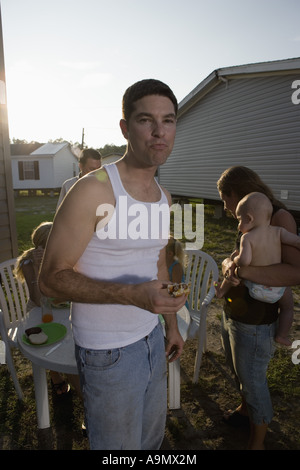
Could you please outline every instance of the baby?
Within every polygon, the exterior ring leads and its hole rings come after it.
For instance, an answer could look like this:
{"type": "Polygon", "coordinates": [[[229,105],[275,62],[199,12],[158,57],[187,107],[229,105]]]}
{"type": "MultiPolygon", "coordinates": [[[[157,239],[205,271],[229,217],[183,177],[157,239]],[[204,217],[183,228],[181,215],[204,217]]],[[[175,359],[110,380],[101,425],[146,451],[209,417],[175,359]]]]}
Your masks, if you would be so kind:
{"type": "MultiPolygon", "coordinates": [[[[236,210],[236,216],[239,222],[238,229],[242,233],[239,251],[235,252],[230,256],[236,266],[264,266],[281,263],[281,244],[292,245],[300,250],[300,237],[287,231],[283,228],[270,225],[273,209],[272,205],[268,197],[261,193],[256,192],[246,195],[238,204],[236,210]]],[[[254,298],[263,302],[272,303],[279,301],[280,310],[279,325],[275,340],[280,343],[286,346],[292,345],[288,338],[288,334],[293,320],[293,303],[291,290],[284,287],[268,287],[245,280],[244,283],[249,290],[249,294],[254,298]]],[[[232,285],[225,278],[220,286],[216,285],[216,294],[219,298],[223,297],[232,285]]]]}

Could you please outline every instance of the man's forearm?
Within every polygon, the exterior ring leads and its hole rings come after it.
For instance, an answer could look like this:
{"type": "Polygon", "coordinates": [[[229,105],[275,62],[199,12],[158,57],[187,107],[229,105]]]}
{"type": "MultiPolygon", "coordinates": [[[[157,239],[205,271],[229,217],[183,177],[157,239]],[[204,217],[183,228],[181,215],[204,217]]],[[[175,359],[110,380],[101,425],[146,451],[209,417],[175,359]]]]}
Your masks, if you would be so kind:
{"type": "Polygon", "coordinates": [[[51,277],[41,274],[39,280],[39,286],[42,293],[48,297],[56,298],[62,300],[67,300],[80,303],[110,303],[126,304],[131,301],[129,285],[118,283],[95,280],[87,277],[71,269],[67,269],[58,272],[51,277]]]}
{"type": "MultiPolygon", "coordinates": [[[[60,301],[67,300],[80,303],[111,304],[132,305],[156,314],[162,313],[171,316],[181,308],[185,301],[185,297],[171,297],[167,292],[165,285],[162,281],[155,280],[136,284],[125,284],[91,279],[71,269],[67,269],[48,274],[48,271],[43,272],[42,268],[39,283],[41,292],[48,297],[54,298],[60,301]]],[[[172,322],[170,319],[170,326],[172,322]]]]}
{"type": "Polygon", "coordinates": [[[163,315],[164,320],[165,322],[165,326],[166,330],[178,329],[177,316],[176,314],[171,314],[169,315],[163,315]]]}

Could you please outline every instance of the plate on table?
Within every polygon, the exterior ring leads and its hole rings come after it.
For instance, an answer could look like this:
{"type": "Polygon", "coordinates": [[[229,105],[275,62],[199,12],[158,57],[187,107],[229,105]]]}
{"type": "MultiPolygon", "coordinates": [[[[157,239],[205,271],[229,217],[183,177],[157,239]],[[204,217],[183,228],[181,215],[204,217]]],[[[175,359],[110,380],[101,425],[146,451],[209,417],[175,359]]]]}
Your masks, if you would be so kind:
{"type": "Polygon", "coordinates": [[[57,342],[64,338],[67,332],[67,328],[63,325],[58,323],[43,323],[36,325],[36,326],[41,328],[42,330],[48,337],[47,341],[45,343],[37,345],[31,343],[25,333],[23,336],[22,339],[25,344],[36,347],[47,346],[48,346],[57,342]]]}

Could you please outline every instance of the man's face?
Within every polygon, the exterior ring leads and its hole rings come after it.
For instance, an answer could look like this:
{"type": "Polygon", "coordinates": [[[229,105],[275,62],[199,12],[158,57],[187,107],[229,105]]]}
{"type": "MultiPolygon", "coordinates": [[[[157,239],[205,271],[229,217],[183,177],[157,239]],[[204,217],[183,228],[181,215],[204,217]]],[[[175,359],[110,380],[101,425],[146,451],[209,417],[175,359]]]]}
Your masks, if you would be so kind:
{"type": "Polygon", "coordinates": [[[158,95],[150,95],[136,101],[134,110],[130,117],[128,122],[122,120],[120,124],[124,136],[128,141],[128,154],[132,157],[134,156],[135,160],[141,167],[147,167],[158,166],[165,163],[173,148],[176,131],[176,118],[173,104],[169,98],[158,95]]]}
{"type": "Polygon", "coordinates": [[[87,174],[92,171],[99,169],[101,166],[101,160],[97,160],[92,158],[88,158],[85,163],[86,164],[79,164],[82,176],[86,175],[87,174]]]}

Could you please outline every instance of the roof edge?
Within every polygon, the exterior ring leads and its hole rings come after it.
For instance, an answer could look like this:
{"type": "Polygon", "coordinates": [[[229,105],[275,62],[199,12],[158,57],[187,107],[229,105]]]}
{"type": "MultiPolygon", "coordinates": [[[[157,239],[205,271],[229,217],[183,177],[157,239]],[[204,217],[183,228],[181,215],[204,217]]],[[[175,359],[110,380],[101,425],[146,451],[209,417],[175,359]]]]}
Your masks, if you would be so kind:
{"type": "Polygon", "coordinates": [[[192,106],[219,83],[218,75],[217,70],[215,70],[186,96],[178,105],[178,118],[183,114],[192,106]]]}
{"type": "Polygon", "coordinates": [[[236,66],[227,67],[218,69],[218,74],[221,76],[225,76],[245,74],[265,73],[272,72],[277,72],[284,71],[289,72],[295,70],[299,71],[300,67],[300,57],[294,58],[273,61],[254,63],[236,66]]]}
{"type": "Polygon", "coordinates": [[[295,58],[265,62],[256,63],[220,68],[215,70],[209,75],[180,102],[178,108],[178,118],[183,114],[198,101],[216,86],[222,82],[222,78],[241,78],[250,75],[272,74],[276,72],[281,73],[290,73],[294,71],[300,72],[300,56],[299,58],[295,58]]]}

